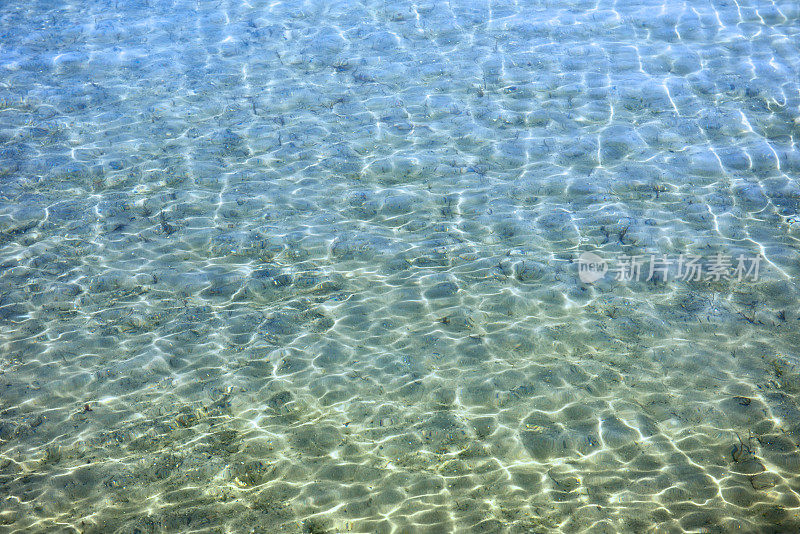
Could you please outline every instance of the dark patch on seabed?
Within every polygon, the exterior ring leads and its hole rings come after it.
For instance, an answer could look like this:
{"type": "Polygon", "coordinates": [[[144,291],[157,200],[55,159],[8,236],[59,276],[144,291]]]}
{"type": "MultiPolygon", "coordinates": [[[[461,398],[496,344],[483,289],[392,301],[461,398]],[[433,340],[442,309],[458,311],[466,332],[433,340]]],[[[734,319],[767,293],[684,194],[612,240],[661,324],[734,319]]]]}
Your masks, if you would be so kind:
{"type": "Polygon", "coordinates": [[[9,0],[0,9],[0,531],[93,533],[750,532],[800,532],[800,328],[798,300],[800,214],[800,5],[794,0],[598,0],[330,2],[239,0],[50,2],[9,0]],[[623,276],[626,257],[644,260],[641,276],[623,276]],[[677,276],[695,255],[704,276],[677,276]],[[735,271],[739,257],[759,260],[759,271],[735,271]],[[673,265],[651,271],[656,257],[673,265]]]}

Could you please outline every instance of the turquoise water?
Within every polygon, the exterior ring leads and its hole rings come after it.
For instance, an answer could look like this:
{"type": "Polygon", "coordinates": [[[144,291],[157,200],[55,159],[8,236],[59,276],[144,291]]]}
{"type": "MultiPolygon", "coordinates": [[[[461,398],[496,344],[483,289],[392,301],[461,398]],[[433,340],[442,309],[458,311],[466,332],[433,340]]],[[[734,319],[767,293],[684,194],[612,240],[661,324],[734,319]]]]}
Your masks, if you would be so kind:
{"type": "Polygon", "coordinates": [[[0,532],[208,532],[394,532],[797,532],[800,528],[800,287],[800,5],[795,0],[328,2],[239,0],[38,2],[8,0],[0,12],[0,532]],[[626,257],[644,260],[641,276],[623,276],[626,257]],[[702,267],[699,276],[681,276],[690,258],[702,267]],[[597,280],[582,279],[588,252],[597,280]],[[666,257],[669,269],[650,269],[666,257]]]}

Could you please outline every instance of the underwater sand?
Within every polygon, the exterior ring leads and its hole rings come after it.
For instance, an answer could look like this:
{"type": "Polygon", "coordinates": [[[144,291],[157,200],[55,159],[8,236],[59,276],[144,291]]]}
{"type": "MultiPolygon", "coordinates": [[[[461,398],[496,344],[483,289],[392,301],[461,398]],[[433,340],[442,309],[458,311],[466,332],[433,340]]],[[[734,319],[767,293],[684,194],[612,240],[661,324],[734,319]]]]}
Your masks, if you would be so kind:
{"type": "Polygon", "coordinates": [[[243,0],[8,1],[0,7],[0,532],[137,533],[800,532],[800,261],[800,5],[796,0],[320,2],[243,0]],[[681,280],[669,278],[580,282],[577,258],[588,250],[610,260],[623,255],[763,256],[758,279],[681,280]]]}

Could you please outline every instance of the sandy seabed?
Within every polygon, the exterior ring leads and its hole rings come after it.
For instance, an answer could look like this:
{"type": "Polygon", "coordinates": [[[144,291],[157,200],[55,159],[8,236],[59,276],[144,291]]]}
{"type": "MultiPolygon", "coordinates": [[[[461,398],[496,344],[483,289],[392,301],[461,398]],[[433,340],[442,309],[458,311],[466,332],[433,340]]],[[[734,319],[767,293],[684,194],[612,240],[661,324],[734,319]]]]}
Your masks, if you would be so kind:
{"type": "Polygon", "coordinates": [[[800,532],[800,261],[800,5],[795,0],[334,2],[240,0],[64,2],[8,0],[0,9],[0,532],[130,533],[769,532],[800,532]],[[587,250],[611,261],[625,255],[761,256],[759,276],[681,280],[672,271],[646,279],[580,282],[577,258],[587,250]]]}

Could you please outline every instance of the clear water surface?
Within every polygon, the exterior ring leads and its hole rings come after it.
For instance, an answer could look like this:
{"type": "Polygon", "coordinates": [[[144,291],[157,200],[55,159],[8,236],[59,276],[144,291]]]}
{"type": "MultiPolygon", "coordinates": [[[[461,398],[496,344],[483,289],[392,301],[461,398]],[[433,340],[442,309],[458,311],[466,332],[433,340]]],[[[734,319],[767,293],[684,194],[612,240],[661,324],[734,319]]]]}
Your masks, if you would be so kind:
{"type": "Polygon", "coordinates": [[[65,1],[5,0],[0,7],[0,532],[205,532],[432,532],[797,532],[800,528],[800,262],[800,5],[796,0],[302,1],[225,0],[65,1]],[[758,276],[679,279],[677,270],[626,281],[612,275],[620,257],[762,257],[758,276]],[[579,256],[588,250],[610,264],[608,273],[592,284],[579,279],[579,256]]]}

